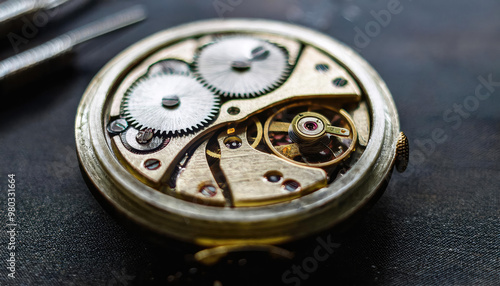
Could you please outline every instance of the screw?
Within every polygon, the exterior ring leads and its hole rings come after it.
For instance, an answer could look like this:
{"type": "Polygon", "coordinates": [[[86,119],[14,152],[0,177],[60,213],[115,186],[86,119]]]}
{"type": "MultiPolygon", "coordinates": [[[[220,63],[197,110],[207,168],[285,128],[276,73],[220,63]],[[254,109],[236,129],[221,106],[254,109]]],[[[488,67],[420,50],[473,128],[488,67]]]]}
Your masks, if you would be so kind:
{"type": "Polygon", "coordinates": [[[251,62],[249,61],[233,61],[231,64],[231,66],[233,70],[242,72],[243,71],[249,70],[251,66],[251,62]]]}
{"type": "Polygon", "coordinates": [[[122,118],[120,118],[109,123],[107,128],[108,132],[114,135],[118,134],[124,131],[128,128],[128,124],[126,120],[122,118]]]}
{"type": "Polygon", "coordinates": [[[158,169],[161,165],[161,162],[159,160],[155,159],[149,159],[144,162],[144,167],[149,170],[154,170],[158,169]]]}
{"type": "Polygon", "coordinates": [[[228,114],[232,115],[236,115],[240,113],[240,109],[237,107],[236,107],[232,106],[234,107],[229,107],[227,110],[228,114]]]}
{"type": "Polygon", "coordinates": [[[249,70],[253,61],[261,61],[267,59],[270,53],[269,50],[268,50],[261,46],[254,48],[251,52],[251,58],[244,60],[239,60],[231,62],[231,66],[233,70],[241,72],[249,70]]]}
{"type": "Polygon", "coordinates": [[[316,66],[316,70],[323,73],[327,72],[329,70],[329,66],[326,64],[317,64],[316,66]]]}
{"type": "Polygon", "coordinates": [[[162,105],[167,108],[172,108],[177,106],[180,104],[180,100],[178,96],[174,95],[170,95],[162,98],[162,105]]]}
{"type": "Polygon", "coordinates": [[[257,60],[259,61],[264,60],[269,57],[270,51],[261,46],[258,47],[257,47],[251,51],[252,59],[253,60],[257,60]]]}
{"type": "Polygon", "coordinates": [[[214,197],[216,195],[217,191],[217,189],[212,185],[205,185],[200,189],[200,193],[207,197],[214,197]]]}
{"type": "Polygon", "coordinates": [[[346,85],[349,82],[345,79],[341,78],[337,78],[333,80],[333,84],[338,87],[342,87],[346,85]]]}
{"type": "Polygon", "coordinates": [[[145,144],[149,142],[153,137],[154,134],[152,129],[151,128],[147,128],[149,129],[142,130],[137,133],[136,137],[136,141],[140,144],[145,144]]]}
{"type": "Polygon", "coordinates": [[[294,180],[288,180],[284,182],[283,185],[282,185],[285,190],[291,192],[296,191],[300,189],[300,183],[294,180]]]}

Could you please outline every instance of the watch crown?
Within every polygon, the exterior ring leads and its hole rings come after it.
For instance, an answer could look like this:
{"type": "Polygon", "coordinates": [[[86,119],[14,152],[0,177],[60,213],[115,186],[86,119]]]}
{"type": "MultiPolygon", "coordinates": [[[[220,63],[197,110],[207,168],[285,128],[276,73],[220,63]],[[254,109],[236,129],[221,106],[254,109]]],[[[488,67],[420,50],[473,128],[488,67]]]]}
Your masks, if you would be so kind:
{"type": "Polygon", "coordinates": [[[409,161],[409,142],[407,136],[402,132],[401,131],[398,137],[396,148],[396,163],[395,161],[397,171],[401,173],[405,171],[408,165],[409,161]]]}

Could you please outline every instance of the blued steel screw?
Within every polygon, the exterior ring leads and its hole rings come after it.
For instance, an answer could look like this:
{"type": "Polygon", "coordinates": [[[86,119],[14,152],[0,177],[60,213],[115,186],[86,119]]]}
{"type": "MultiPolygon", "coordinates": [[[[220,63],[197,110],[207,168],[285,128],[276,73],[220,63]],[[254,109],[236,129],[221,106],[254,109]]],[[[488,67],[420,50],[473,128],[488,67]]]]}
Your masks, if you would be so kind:
{"type": "Polygon", "coordinates": [[[299,189],[300,189],[300,183],[294,180],[288,180],[284,182],[282,186],[283,186],[284,189],[291,192],[296,191],[299,189]]]}
{"type": "Polygon", "coordinates": [[[155,159],[149,159],[144,163],[144,167],[149,170],[154,170],[158,169],[161,165],[161,162],[159,160],[155,159]]]}
{"type": "Polygon", "coordinates": [[[251,51],[252,56],[252,60],[258,60],[256,61],[264,60],[269,57],[270,51],[261,46],[259,46],[251,51]]]}
{"type": "Polygon", "coordinates": [[[320,72],[324,72],[323,73],[328,71],[329,70],[329,66],[326,64],[317,64],[316,66],[316,70],[320,72]]]}
{"type": "Polygon", "coordinates": [[[200,190],[200,191],[204,196],[209,197],[214,197],[216,195],[217,191],[216,187],[215,187],[212,185],[204,185],[200,190]]]}
{"type": "Polygon", "coordinates": [[[342,87],[346,85],[349,82],[346,79],[342,78],[337,78],[333,80],[333,84],[338,87],[342,87]]]}
{"type": "Polygon", "coordinates": [[[125,119],[121,118],[118,119],[113,121],[108,124],[107,131],[113,135],[119,134],[120,133],[124,131],[128,128],[128,123],[125,119]]]}

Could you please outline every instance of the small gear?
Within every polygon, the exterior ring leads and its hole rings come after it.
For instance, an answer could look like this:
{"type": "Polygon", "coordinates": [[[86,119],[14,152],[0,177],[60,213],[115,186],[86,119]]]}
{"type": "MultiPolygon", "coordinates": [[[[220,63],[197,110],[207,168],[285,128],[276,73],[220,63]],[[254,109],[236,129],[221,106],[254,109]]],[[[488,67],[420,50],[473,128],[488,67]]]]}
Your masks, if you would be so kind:
{"type": "Polygon", "coordinates": [[[165,73],[188,73],[190,72],[190,68],[188,64],[186,62],[174,59],[166,59],[168,60],[163,60],[155,63],[148,68],[148,74],[151,75],[165,73]]]}
{"type": "Polygon", "coordinates": [[[219,108],[219,97],[209,90],[205,88],[194,78],[187,74],[179,74],[162,73],[149,76],[145,76],[134,83],[125,94],[121,106],[123,116],[131,125],[140,130],[150,128],[157,134],[168,135],[179,135],[200,130],[211,122],[217,115],[219,108]]]}
{"type": "Polygon", "coordinates": [[[348,113],[344,110],[338,110],[332,107],[305,102],[303,103],[295,103],[284,107],[271,115],[267,120],[264,127],[264,134],[265,142],[269,148],[275,155],[293,162],[297,164],[316,167],[328,167],[339,163],[348,158],[355,148],[357,140],[357,132],[353,122],[348,113]]]}
{"type": "Polygon", "coordinates": [[[264,94],[280,86],[286,79],[290,70],[287,51],[283,48],[264,40],[248,36],[227,36],[220,39],[201,48],[199,53],[195,56],[195,69],[198,79],[210,89],[226,97],[252,97],[264,94]]]}

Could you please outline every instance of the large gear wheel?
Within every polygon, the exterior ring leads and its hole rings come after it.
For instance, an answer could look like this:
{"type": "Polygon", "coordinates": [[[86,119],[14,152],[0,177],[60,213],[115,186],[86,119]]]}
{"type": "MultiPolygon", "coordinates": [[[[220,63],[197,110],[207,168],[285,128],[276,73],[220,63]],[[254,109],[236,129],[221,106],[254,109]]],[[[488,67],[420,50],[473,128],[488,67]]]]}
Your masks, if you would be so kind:
{"type": "Polygon", "coordinates": [[[195,68],[198,79],[206,86],[210,89],[225,97],[252,97],[264,94],[278,87],[285,81],[290,69],[288,62],[288,54],[286,50],[276,45],[264,40],[248,36],[227,36],[203,47],[197,55],[195,61],[195,68]]]}
{"type": "Polygon", "coordinates": [[[143,129],[152,128],[155,134],[168,135],[179,135],[200,130],[212,121],[217,115],[219,108],[219,97],[209,90],[205,88],[194,78],[187,74],[177,74],[161,73],[149,76],[145,76],[132,85],[126,93],[121,104],[122,114],[132,126],[138,129],[143,129]]]}

